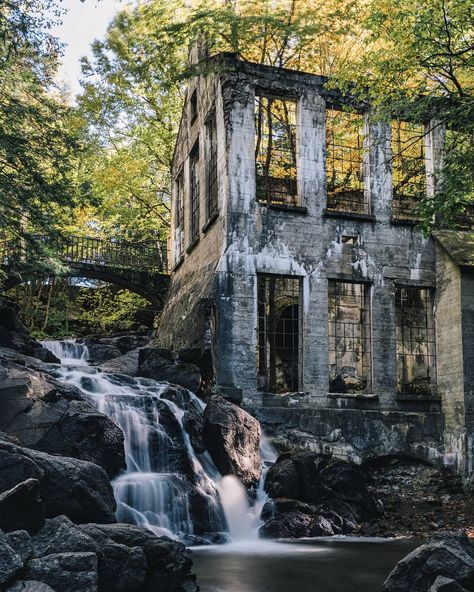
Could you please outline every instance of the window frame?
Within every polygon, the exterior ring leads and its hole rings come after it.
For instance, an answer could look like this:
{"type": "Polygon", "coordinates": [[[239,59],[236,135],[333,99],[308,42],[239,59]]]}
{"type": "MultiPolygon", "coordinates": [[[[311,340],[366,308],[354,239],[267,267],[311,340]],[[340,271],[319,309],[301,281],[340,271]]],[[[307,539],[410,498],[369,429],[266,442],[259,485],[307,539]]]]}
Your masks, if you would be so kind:
{"type": "MultiPolygon", "coordinates": [[[[287,209],[296,209],[301,208],[302,204],[298,174],[300,166],[299,159],[299,145],[300,141],[299,134],[300,97],[292,94],[277,93],[258,88],[255,90],[254,111],[255,186],[256,190],[255,199],[259,205],[274,207],[279,207],[287,209]],[[294,153],[291,149],[292,142],[291,129],[289,134],[290,144],[290,152],[291,156],[294,161],[294,176],[288,177],[272,177],[268,173],[271,163],[271,158],[264,165],[259,165],[259,157],[263,135],[261,132],[262,126],[262,119],[259,114],[266,108],[259,109],[260,102],[263,98],[272,101],[290,102],[294,104],[294,124],[291,124],[291,128],[294,128],[294,153]],[[281,179],[283,183],[287,183],[291,189],[289,193],[280,192],[280,194],[288,197],[276,198],[272,197],[272,188],[268,186],[262,190],[266,194],[259,198],[259,178],[266,179],[281,179]],[[267,167],[267,173],[260,175],[258,171],[259,166],[267,167]]],[[[273,195],[278,194],[278,191],[274,191],[273,195]]]]}
{"type": "MultiPolygon", "coordinates": [[[[373,347],[372,306],[372,284],[368,282],[346,279],[328,278],[328,285],[327,294],[328,298],[327,315],[328,355],[328,373],[329,385],[328,392],[336,394],[359,394],[363,395],[370,394],[373,389],[374,380],[373,373],[373,347]],[[331,308],[331,286],[344,285],[358,285],[363,291],[363,305],[359,309],[361,316],[366,315],[366,321],[361,319],[358,324],[361,334],[366,333],[361,338],[364,347],[363,356],[360,361],[361,367],[361,380],[367,380],[364,389],[357,389],[337,390],[331,386],[331,382],[337,380],[337,372],[338,368],[337,359],[337,307],[334,308],[335,314],[335,319],[331,320],[330,316],[331,308]],[[331,379],[331,352],[334,352],[335,377],[331,379]],[[331,338],[334,338],[334,347],[331,349],[331,338]],[[334,324],[334,332],[331,331],[331,324],[334,324]],[[364,368],[368,370],[364,375],[364,368]],[[366,345],[368,342],[368,350],[366,345]]],[[[335,290],[334,295],[336,298],[338,295],[335,290]]],[[[344,326],[344,339],[346,339],[345,330],[344,326]]],[[[343,364],[340,368],[344,368],[343,364]]]]}
{"type": "Polygon", "coordinates": [[[189,241],[190,245],[196,244],[200,237],[200,180],[200,142],[199,137],[195,142],[189,154],[189,211],[190,220],[189,233],[189,241]]]}
{"type": "MultiPolygon", "coordinates": [[[[368,138],[365,119],[367,114],[363,111],[347,110],[338,105],[327,103],[325,109],[324,139],[325,143],[324,160],[326,205],[326,212],[333,214],[368,216],[372,215],[372,207],[367,166],[368,146],[367,147],[368,138]],[[357,178],[357,172],[351,175],[358,179],[358,187],[350,189],[345,191],[353,191],[361,193],[359,198],[350,200],[348,207],[340,206],[336,190],[343,185],[336,186],[331,191],[329,182],[330,170],[334,177],[338,172],[341,176],[344,172],[344,163],[350,165],[349,170],[353,169],[353,163],[359,163],[361,179],[357,178]],[[330,146],[329,140],[330,120],[335,119],[337,115],[329,116],[330,113],[345,115],[360,118],[360,127],[357,125],[357,140],[358,144],[355,148],[347,143],[335,144],[335,133],[331,134],[334,140],[330,146]],[[342,157],[336,158],[336,146],[342,157]],[[359,155],[357,159],[352,156],[353,152],[359,155]],[[330,161],[334,164],[332,168],[328,166],[330,161]],[[336,167],[336,163],[341,163],[340,168],[336,167]],[[354,203],[359,205],[355,207],[350,206],[354,203]],[[349,158],[343,157],[349,152],[349,158]]],[[[343,197],[340,201],[347,199],[343,197]]]]}

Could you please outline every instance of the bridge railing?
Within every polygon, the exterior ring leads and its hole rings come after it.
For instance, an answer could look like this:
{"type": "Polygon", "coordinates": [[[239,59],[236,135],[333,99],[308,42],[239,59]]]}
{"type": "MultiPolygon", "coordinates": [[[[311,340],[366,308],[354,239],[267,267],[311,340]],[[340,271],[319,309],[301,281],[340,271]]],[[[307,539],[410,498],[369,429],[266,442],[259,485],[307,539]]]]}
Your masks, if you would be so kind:
{"type": "MultiPolygon", "coordinates": [[[[138,242],[118,241],[111,239],[103,239],[92,237],[70,236],[58,238],[52,238],[47,235],[35,235],[31,237],[38,243],[52,249],[65,264],[86,264],[107,267],[159,272],[166,273],[168,269],[166,243],[161,241],[146,241],[138,242]]],[[[20,260],[27,260],[35,255],[25,242],[17,240],[0,240],[0,263],[4,265],[13,265],[20,260]]]]}

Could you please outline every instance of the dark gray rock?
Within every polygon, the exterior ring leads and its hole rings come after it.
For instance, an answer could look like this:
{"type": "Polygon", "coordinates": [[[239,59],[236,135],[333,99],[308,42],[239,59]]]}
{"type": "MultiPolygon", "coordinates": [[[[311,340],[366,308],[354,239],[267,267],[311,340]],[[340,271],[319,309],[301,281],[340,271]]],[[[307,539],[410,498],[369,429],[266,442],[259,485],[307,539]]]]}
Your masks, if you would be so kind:
{"type": "Polygon", "coordinates": [[[12,362],[8,357],[5,363],[7,374],[0,382],[0,403],[2,410],[0,418],[0,430],[16,438],[22,445],[49,453],[72,457],[98,464],[104,468],[111,477],[125,467],[125,460],[122,430],[104,414],[98,412],[91,402],[85,400],[80,390],[72,386],[63,384],[44,372],[12,362]]]}
{"type": "Polygon", "coordinates": [[[22,354],[29,356],[36,357],[44,362],[53,363],[59,363],[59,360],[39,342],[30,336],[26,328],[21,322],[18,317],[19,306],[12,299],[0,294],[0,347],[10,348],[22,354]]]}
{"type": "Polygon", "coordinates": [[[135,349],[101,364],[100,367],[104,372],[123,374],[134,377],[138,375],[139,367],[138,359],[139,357],[139,349],[135,349]]]}
{"type": "Polygon", "coordinates": [[[6,532],[24,529],[30,533],[35,533],[44,525],[45,515],[44,505],[40,496],[40,482],[36,479],[30,478],[16,485],[12,488],[0,494],[0,528],[6,532]]]}
{"type": "Polygon", "coordinates": [[[260,536],[267,538],[298,538],[310,536],[311,525],[313,520],[312,517],[299,511],[292,511],[278,516],[267,521],[260,529],[260,536]]]}
{"type": "Polygon", "coordinates": [[[434,536],[425,544],[417,548],[398,563],[383,585],[383,592],[431,592],[440,591],[447,592],[451,590],[458,592],[464,588],[469,591],[474,590],[474,547],[465,534],[461,532],[457,533],[440,533],[434,536]]]}
{"type": "Polygon", "coordinates": [[[32,580],[22,580],[16,582],[7,588],[6,587],[5,592],[56,592],[49,586],[41,582],[32,580]]]}
{"type": "Polygon", "coordinates": [[[97,557],[95,553],[69,553],[50,554],[37,559],[30,560],[26,565],[22,573],[22,577],[27,580],[36,580],[49,585],[57,592],[98,592],[97,557]]]}
{"type": "Polygon", "coordinates": [[[0,530],[0,586],[15,576],[23,567],[24,563],[19,554],[12,549],[5,534],[0,530]]]}
{"type": "Polygon", "coordinates": [[[93,552],[98,553],[100,550],[96,542],[86,534],[66,516],[59,516],[47,520],[43,528],[31,540],[32,552],[33,558],[39,558],[47,555],[65,552],[93,552]]]}
{"type": "Polygon", "coordinates": [[[91,364],[100,364],[107,361],[118,357],[122,355],[122,352],[118,348],[111,344],[99,343],[93,343],[91,344],[87,344],[88,350],[88,359],[91,364]]]}
{"type": "Polygon", "coordinates": [[[265,482],[265,489],[271,498],[287,497],[315,505],[325,504],[336,512],[341,514],[348,520],[356,522],[363,518],[370,517],[377,513],[377,504],[367,489],[362,469],[353,463],[336,459],[310,451],[298,451],[300,452],[282,454],[268,471],[265,482]]]}
{"type": "Polygon", "coordinates": [[[63,514],[78,523],[91,521],[109,523],[116,521],[114,514],[116,505],[111,486],[105,471],[95,464],[71,458],[51,455],[19,446],[0,436],[0,491],[5,491],[30,478],[39,480],[40,486],[40,496],[43,502],[46,516],[51,517],[63,514]]]}
{"type": "Polygon", "coordinates": [[[429,592],[469,592],[465,588],[460,585],[454,580],[450,578],[447,578],[443,576],[438,576],[435,581],[431,587],[429,592]]]}
{"type": "MultiPolygon", "coordinates": [[[[142,550],[146,559],[146,570],[145,579],[142,590],[146,592],[155,592],[159,590],[177,592],[186,589],[187,584],[194,585],[195,580],[191,573],[192,563],[183,544],[171,540],[166,537],[158,537],[146,529],[126,524],[104,525],[87,524],[80,527],[82,531],[95,540],[100,546],[103,552],[102,558],[99,556],[99,574],[103,574],[104,579],[116,563],[121,551],[116,546],[122,546],[132,549],[138,548],[142,550]]],[[[133,567],[132,572],[138,569],[139,557],[135,550],[128,560],[133,567]]],[[[131,577],[125,571],[122,576],[124,582],[131,577]]],[[[124,588],[115,588],[111,587],[106,590],[125,590],[124,588]]]]}
{"type": "Polygon", "coordinates": [[[193,395],[186,389],[182,387],[174,385],[171,385],[161,394],[161,398],[172,402],[184,411],[183,418],[183,426],[189,435],[191,444],[196,453],[201,453],[205,451],[205,446],[203,440],[204,417],[203,408],[203,404],[193,395]]]}
{"type": "Polygon", "coordinates": [[[312,522],[310,526],[309,534],[311,537],[326,536],[333,536],[335,533],[332,525],[330,521],[326,518],[322,516],[316,516],[312,522]]]}
{"type": "Polygon", "coordinates": [[[216,466],[223,475],[234,474],[247,486],[257,482],[261,474],[260,443],[261,431],[259,422],[239,407],[221,397],[213,396],[204,410],[203,444],[209,452],[216,466]]]}
{"type": "Polygon", "coordinates": [[[28,532],[24,530],[19,530],[7,533],[6,534],[6,539],[8,544],[20,557],[24,564],[33,554],[33,549],[32,545],[31,538],[28,532]]]}
{"type": "Polygon", "coordinates": [[[140,350],[139,355],[139,370],[138,375],[144,377],[160,381],[165,381],[185,387],[193,392],[197,392],[200,386],[201,378],[199,368],[193,364],[183,363],[176,363],[171,351],[171,360],[168,351],[161,348],[145,347],[140,350]]]}

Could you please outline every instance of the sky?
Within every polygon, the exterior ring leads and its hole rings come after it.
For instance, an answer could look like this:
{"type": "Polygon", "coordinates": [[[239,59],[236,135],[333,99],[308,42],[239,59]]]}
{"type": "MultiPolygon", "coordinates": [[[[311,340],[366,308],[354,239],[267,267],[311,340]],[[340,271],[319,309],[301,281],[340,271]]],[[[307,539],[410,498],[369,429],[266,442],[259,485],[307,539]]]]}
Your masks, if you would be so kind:
{"type": "Polygon", "coordinates": [[[80,58],[85,55],[91,55],[90,46],[95,39],[104,39],[107,30],[107,26],[117,11],[129,4],[129,0],[83,0],[64,0],[61,4],[68,11],[62,18],[62,24],[54,28],[52,32],[66,45],[59,74],[60,80],[65,82],[73,97],[80,92],[80,58]]]}

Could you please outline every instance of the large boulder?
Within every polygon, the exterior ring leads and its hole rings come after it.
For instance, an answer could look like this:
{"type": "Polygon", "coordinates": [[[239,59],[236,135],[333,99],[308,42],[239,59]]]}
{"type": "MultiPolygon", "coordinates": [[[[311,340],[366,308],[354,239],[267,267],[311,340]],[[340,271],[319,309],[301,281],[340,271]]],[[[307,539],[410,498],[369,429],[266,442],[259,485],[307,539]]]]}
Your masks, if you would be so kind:
{"type": "Polygon", "coordinates": [[[260,479],[261,473],[260,443],[261,433],[260,424],[256,419],[239,407],[219,396],[213,396],[207,405],[204,412],[203,442],[216,466],[223,475],[233,474],[237,476],[245,486],[253,485],[260,479]]]}
{"type": "Polygon", "coordinates": [[[183,545],[164,537],[158,537],[146,529],[132,525],[120,524],[107,526],[96,524],[76,525],[63,515],[47,520],[43,528],[30,539],[25,531],[17,531],[6,535],[0,534],[0,578],[3,565],[5,574],[2,581],[8,580],[11,590],[35,590],[29,582],[40,582],[58,592],[81,591],[94,592],[154,592],[159,589],[168,592],[193,592],[197,590],[194,577],[191,573],[192,563],[183,545]],[[18,552],[19,545],[29,551],[22,557],[18,552]]]}
{"type": "Polygon", "coordinates": [[[135,349],[101,364],[99,368],[105,372],[111,373],[124,374],[134,377],[138,375],[139,367],[139,349],[135,349]]]}
{"type": "Polygon", "coordinates": [[[38,367],[28,367],[24,358],[3,357],[0,351],[0,357],[3,361],[5,372],[0,382],[0,404],[2,411],[0,415],[0,430],[17,439],[22,445],[49,453],[72,457],[98,464],[112,477],[125,467],[124,438],[121,429],[105,415],[98,412],[92,403],[86,400],[80,390],[72,386],[60,382],[38,367]]]}
{"type": "Polygon", "coordinates": [[[26,328],[21,322],[18,317],[19,306],[12,299],[0,294],[0,347],[10,348],[24,355],[35,357],[45,362],[52,363],[59,363],[59,361],[54,355],[39,342],[30,336],[26,328]]]}
{"type": "Polygon", "coordinates": [[[97,554],[88,552],[75,553],[63,552],[61,553],[47,555],[40,558],[30,560],[26,565],[21,576],[27,580],[36,580],[48,584],[57,592],[98,592],[97,554]]]}
{"type": "Polygon", "coordinates": [[[5,534],[0,530],[0,589],[2,589],[3,584],[10,580],[22,569],[24,562],[19,554],[11,547],[5,534]]]}
{"type": "Polygon", "coordinates": [[[378,506],[365,485],[364,473],[358,465],[309,451],[297,451],[299,452],[282,454],[268,471],[264,486],[267,493],[273,499],[271,517],[267,509],[264,517],[267,521],[261,528],[261,536],[274,537],[329,536],[336,534],[348,534],[355,531],[359,522],[363,519],[371,517],[378,512],[378,506]]]}
{"type": "Polygon", "coordinates": [[[124,354],[141,347],[145,347],[150,341],[151,337],[147,335],[142,334],[126,333],[128,334],[110,335],[102,335],[87,337],[82,340],[85,345],[89,348],[93,348],[96,346],[111,346],[120,352],[120,354],[124,354]]]}
{"type": "Polygon", "coordinates": [[[323,504],[353,515],[357,521],[374,515],[377,511],[376,503],[366,486],[363,470],[354,463],[337,459],[310,451],[301,451],[294,453],[283,453],[268,471],[265,482],[265,490],[271,498],[291,498],[314,505],[319,505],[323,504]]]}
{"type": "Polygon", "coordinates": [[[457,533],[437,533],[425,544],[414,550],[398,563],[383,585],[383,592],[435,592],[461,592],[465,590],[470,592],[474,591],[474,546],[467,537],[465,533],[459,532],[457,533]]]}
{"type": "Polygon", "coordinates": [[[48,518],[64,513],[76,522],[89,522],[112,523],[116,521],[114,513],[116,505],[109,479],[103,469],[92,463],[68,457],[54,456],[42,452],[19,446],[0,434],[0,492],[4,492],[29,479],[36,479],[39,483],[39,494],[42,501],[38,508],[38,512],[43,511],[48,518]]]}
{"type": "Polygon", "coordinates": [[[131,592],[135,590],[142,590],[148,592],[159,590],[170,592],[177,592],[185,589],[191,591],[197,590],[194,577],[191,573],[192,562],[187,553],[184,545],[164,537],[158,537],[146,529],[137,526],[125,524],[105,525],[88,524],[80,527],[83,532],[96,541],[100,547],[102,555],[99,559],[99,591],[105,590],[109,592],[131,592]],[[139,549],[143,553],[145,560],[145,569],[144,573],[139,569],[140,559],[139,549]],[[111,581],[110,575],[115,568],[119,569],[117,578],[111,581]],[[126,560],[120,559],[124,553],[128,553],[126,560]],[[137,580],[133,580],[132,573],[136,574],[137,580]],[[126,582],[132,582],[128,588],[126,582]]]}
{"type": "Polygon", "coordinates": [[[139,367],[138,376],[149,378],[159,381],[163,381],[182,386],[193,392],[197,392],[201,383],[201,377],[199,369],[196,365],[188,363],[176,363],[174,359],[173,353],[169,350],[153,347],[143,347],[139,353],[139,367]]]}
{"type": "Polygon", "coordinates": [[[31,533],[38,531],[44,525],[45,515],[44,506],[40,496],[40,484],[39,480],[30,478],[16,485],[12,488],[4,492],[0,493],[0,529],[7,532],[23,529],[31,533]]]}

